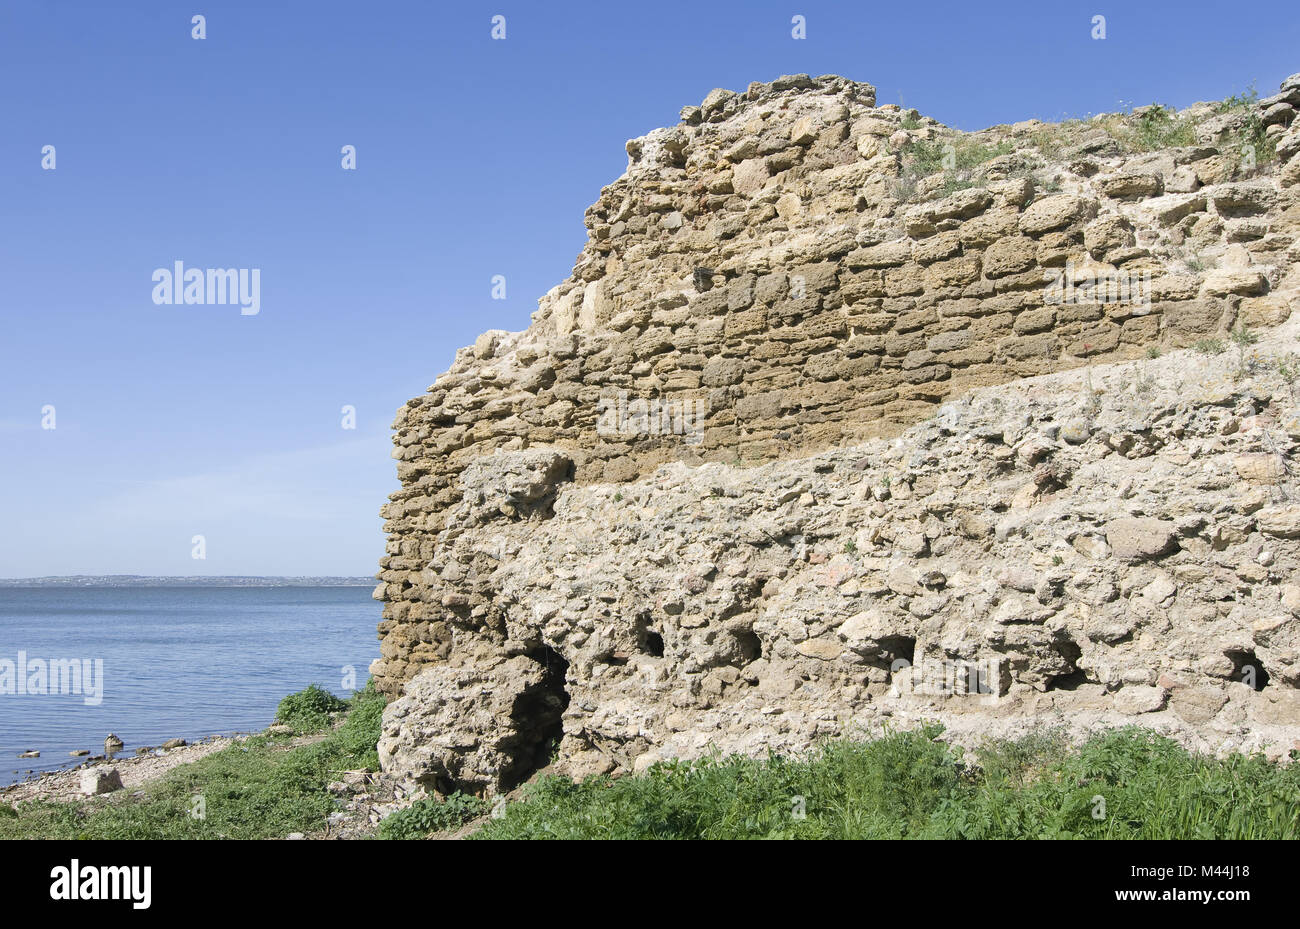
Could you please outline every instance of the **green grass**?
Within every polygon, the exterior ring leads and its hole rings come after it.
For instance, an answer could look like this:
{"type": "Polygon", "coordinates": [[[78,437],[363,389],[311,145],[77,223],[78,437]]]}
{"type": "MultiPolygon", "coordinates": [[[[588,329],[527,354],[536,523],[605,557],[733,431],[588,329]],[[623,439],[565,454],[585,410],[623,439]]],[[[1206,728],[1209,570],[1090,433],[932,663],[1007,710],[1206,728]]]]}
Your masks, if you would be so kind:
{"type": "Polygon", "coordinates": [[[441,800],[431,797],[422,798],[406,809],[391,814],[381,822],[378,834],[380,839],[420,839],[435,833],[453,830],[488,812],[490,808],[488,801],[471,795],[456,793],[441,800]]]}
{"type": "Polygon", "coordinates": [[[1240,113],[1243,125],[1219,142],[1220,153],[1244,159],[1249,152],[1257,165],[1270,163],[1276,159],[1276,141],[1268,139],[1262,116],[1258,108],[1258,93],[1252,84],[1244,93],[1233,95],[1215,105],[1218,113],[1240,113]]]}
{"type": "MultiPolygon", "coordinates": [[[[1106,121],[1105,127],[1127,151],[1154,151],[1197,144],[1198,120],[1191,115],[1158,105],[1136,117],[1128,115],[1106,121]]],[[[1244,161],[1249,155],[1256,165],[1269,163],[1276,158],[1276,144],[1267,138],[1263,121],[1258,109],[1258,95],[1252,86],[1246,92],[1230,96],[1214,104],[1214,115],[1238,114],[1241,124],[1217,140],[1216,146],[1220,154],[1244,161]]]]}
{"type": "Polygon", "coordinates": [[[1191,119],[1162,106],[1156,105],[1130,122],[1128,126],[1128,139],[1131,149],[1138,151],[1155,151],[1175,147],[1189,146],[1196,144],[1196,123],[1191,119]]]}
{"type": "Polygon", "coordinates": [[[1290,388],[1296,380],[1300,378],[1300,357],[1293,353],[1289,353],[1277,359],[1274,363],[1277,371],[1290,388]]]}
{"type": "MultiPolygon", "coordinates": [[[[772,756],[762,760],[733,757],[658,764],[641,776],[591,778],[581,783],[552,775],[526,786],[523,800],[505,806],[471,838],[735,839],[740,838],[1146,838],[1300,838],[1300,763],[1274,764],[1259,756],[1234,754],[1220,760],[1191,754],[1171,740],[1134,726],[1101,734],[1073,747],[1060,730],[1045,730],[1021,739],[991,741],[968,755],[940,740],[942,726],[934,724],[868,741],[837,740],[799,757],[772,756]]],[[[0,807],[0,838],[267,838],[318,831],[338,805],[326,786],[344,770],[377,769],[376,747],[384,698],[369,687],[349,700],[346,720],[313,744],[290,748],[285,737],[258,736],[170,772],[152,784],[142,797],[116,796],[104,802],[39,803],[0,807]],[[194,817],[195,797],[203,797],[205,816],[194,817]]],[[[426,798],[380,823],[380,839],[419,838],[456,829],[488,812],[488,801],[456,793],[446,799],[426,798]]]]}
{"type": "MultiPolygon", "coordinates": [[[[1058,123],[1043,125],[1030,133],[1027,144],[1049,161],[1059,160],[1088,133],[1099,129],[1110,135],[1125,153],[1159,151],[1174,147],[1193,146],[1198,143],[1197,130],[1205,116],[1155,105],[1137,116],[1131,110],[1085,119],[1065,119],[1058,123]]],[[[1235,173],[1251,173],[1247,164],[1264,165],[1276,160],[1276,144],[1266,136],[1265,127],[1258,109],[1258,95],[1253,87],[1242,93],[1230,96],[1212,106],[1211,115],[1236,114],[1240,117],[1238,125],[1221,136],[1214,144],[1219,153],[1239,163],[1235,173]]]]}
{"type": "MultiPolygon", "coordinates": [[[[981,143],[959,133],[930,140],[912,140],[903,147],[900,176],[891,184],[895,198],[905,201],[917,200],[924,180],[942,172],[942,183],[927,185],[926,198],[942,197],[982,183],[985,172],[981,167],[996,157],[1016,152],[1023,156],[1033,151],[1050,162],[1061,160],[1086,136],[1098,130],[1107,133],[1124,153],[1150,152],[1198,145],[1198,132],[1208,111],[1191,112],[1155,104],[1136,115],[1132,109],[1085,119],[1072,118],[1036,127],[1018,142],[981,143]]],[[[1219,154],[1231,160],[1230,177],[1252,176],[1258,167],[1276,161],[1276,142],[1268,138],[1258,106],[1258,96],[1253,87],[1214,104],[1207,115],[1235,115],[1234,125],[1212,142],[1219,154]]],[[[1034,159],[1020,158],[1020,165],[1012,167],[1011,176],[1032,176],[1034,159]]],[[[1044,186],[1050,193],[1060,189],[1056,181],[1048,181],[1044,186]]],[[[917,128],[919,124],[905,123],[904,128],[917,128]]]]}
{"type": "Polygon", "coordinates": [[[1215,108],[1216,113],[1225,113],[1237,110],[1246,110],[1254,107],[1258,104],[1259,96],[1253,81],[1242,93],[1231,95],[1223,100],[1216,103],[1215,108]]]}
{"type": "Polygon", "coordinates": [[[1012,152],[1015,145],[1008,141],[991,144],[958,137],[933,141],[915,140],[904,146],[902,174],[895,185],[895,194],[901,199],[909,199],[916,196],[917,181],[943,171],[944,183],[931,196],[942,197],[976,185],[979,167],[994,158],[1012,152]]]}
{"type": "Polygon", "coordinates": [[[347,703],[313,683],[302,691],[285,696],[278,705],[275,718],[277,723],[287,725],[300,733],[318,732],[328,726],[331,721],[331,714],[343,711],[347,708],[347,703]]]}
{"type": "MultiPolygon", "coordinates": [[[[232,838],[249,839],[282,837],[292,832],[311,832],[324,827],[326,816],[338,807],[326,786],[344,770],[378,770],[376,749],[384,698],[369,685],[343,704],[348,711],[343,723],[315,743],[291,748],[285,744],[292,737],[257,735],[190,764],[178,766],[151,784],[143,797],[113,796],[105,802],[35,803],[22,805],[18,811],[0,805],[0,839],[35,838],[129,839],[134,838],[232,838]],[[203,818],[193,816],[201,796],[203,818]]],[[[320,706],[326,703],[315,692],[290,706],[320,706]]]]}
{"type": "Polygon", "coordinates": [[[693,839],[784,838],[821,839],[892,838],[1300,838],[1300,764],[1276,765],[1259,756],[1234,755],[1220,761],[1192,755],[1170,740],[1137,728],[1111,731],[1072,749],[1059,732],[1040,733],[1021,740],[991,743],[968,758],[936,738],[943,729],[933,725],[867,742],[838,741],[800,758],[745,759],[736,757],[656,765],[641,777],[593,778],[580,784],[553,775],[529,785],[524,800],[510,805],[473,836],[486,839],[546,838],[693,839]]]}

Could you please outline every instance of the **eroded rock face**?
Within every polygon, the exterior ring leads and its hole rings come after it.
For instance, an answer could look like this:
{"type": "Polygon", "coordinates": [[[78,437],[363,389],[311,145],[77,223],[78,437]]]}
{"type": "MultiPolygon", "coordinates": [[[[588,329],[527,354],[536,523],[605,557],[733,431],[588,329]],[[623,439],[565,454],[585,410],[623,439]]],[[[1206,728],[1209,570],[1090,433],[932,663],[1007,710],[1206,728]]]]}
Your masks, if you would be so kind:
{"type": "MultiPolygon", "coordinates": [[[[1300,410],[1292,394],[1297,200],[1295,181],[1276,165],[1243,181],[1213,146],[1126,157],[1109,138],[1086,138],[1054,163],[1035,162],[1024,147],[1042,123],[988,130],[980,144],[1007,143],[968,189],[951,190],[908,176],[907,146],[955,138],[935,122],[875,104],[873,89],[838,78],[793,78],[710,97],[678,125],[629,142],[629,169],[586,214],[592,236],[571,277],[545,297],[528,331],[487,333],[395,421],[400,490],[384,509],[390,539],[376,596],[386,601],[376,681],[401,697],[387,710],[381,752],[386,769],[434,789],[501,790],[545,761],[558,738],[560,766],[575,773],[641,768],[663,756],[793,749],[896,719],[939,718],[971,736],[1060,720],[1078,728],[1139,719],[1203,747],[1288,746],[1286,727],[1298,725],[1297,514],[1289,501],[1300,410]],[[1223,355],[1169,351],[1259,320],[1284,328],[1223,355]],[[1190,246],[1222,266],[1183,261],[1190,246]]],[[[1275,121],[1280,151],[1296,129],[1275,121]]]]}
{"type": "Polygon", "coordinates": [[[407,685],[404,696],[387,707],[384,716],[384,733],[377,747],[385,772],[428,789],[441,792],[510,789],[545,763],[561,735],[561,716],[568,702],[564,689],[566,664],[553,653],[544,651],[533,655],[517,655],[511,658],[487,657],[472,666],[435,665],[425,669],[407,685]]]}
{"type": "MultiPolygon", "coordinates": [[[[467,621],[463,637],[489,651],[550,649],[568,662],[561,759],[575,773],[637,767],[637,760],[725,751],[797,750],[821,737],[870,730],[889,720],[936,718],[971,736],[1058,722],[1078,727],[1141,721],[1201,747],[1289,748],[1300,720],[1300,598],[1291,580],[1300,564],[1300,543],[1290,531],[1290,477],[1266,485],[1238,480],[1236,458],[1274,445],[1289,462],[1297,442],[1276,426],[1297,408],[1289,386],[1261,360],[1257,373],[1237,381],[1235,358],[1184,354],[977,390],[900,437],[754,468],[675,463],[628,484],[557,485],[552,516],[528,521],[497,512],[441,548],[430,572],[473,588],[495,615],[497,643],[489,648],[467,621]],[[1086,423],[1087,441],[1065,442],[1061,424],[1086,423]]],[[[420,673],[386,717],[385,766],[401,772],[476,770],[456,783],[482,785],[505,764],[494,745],[519,739],[509,708],[520,688],[534,686],[537,663],[519,656],[500,668],[438,666],[420,673]]],[[[532,450],[483,458],[478,467],[513,476],[552,452],[532,450]]],[[[1282,333],[1257,349],[1265,355],[1295,338],[1282,333]]]]}

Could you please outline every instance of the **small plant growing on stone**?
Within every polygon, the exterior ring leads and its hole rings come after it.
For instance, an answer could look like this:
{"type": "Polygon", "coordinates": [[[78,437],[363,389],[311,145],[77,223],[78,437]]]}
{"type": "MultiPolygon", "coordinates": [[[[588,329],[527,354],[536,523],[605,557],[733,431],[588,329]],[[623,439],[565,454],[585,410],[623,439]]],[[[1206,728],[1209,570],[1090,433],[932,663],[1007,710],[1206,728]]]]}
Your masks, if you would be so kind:
{"type": "Polygon", "coordinates": [[[853,554],[857,552],[857,547],[854,540],[850,539],[844,543],[844,552],[848,554],[853,554]]]}
{"type": "MultiPolygon", "coordinates": [[[[1101,410],[1100,396],[1105,392],[1093,386],[1091,364],[1085,370],[1084,402],[1082,413],[1088,419],[1094,418],[1101,410]]],[[[1092,347],[1085,344],[1085,352],[1092,347]]]]}
{"type": "Polygon", "coordinates": [[[944,184],[939,188],[938,192],[939,196],[944,197],[948,196],[961,190],[973,188],[977,184],[974,180],[960,175],[953,174],[946,176],[944,184]]]}
{"type": "Polygon", "coordinates": [[[1061,566],[1064,562],[1063,558],[1059,555],[1052,555],[1052,562],[1053,566],[1061,566]]]}
{"type": "Polygon", "coordinates": [[[614,502],[621,502],[623,498],[622,492],[616,492],[613,497],[614,502]]]}
{"type": "Polygon", "coordinates": [[[1192,347],[1194,351],[1204,355],[1217,355],[1222,353],[1225,349],[1225,345],[1221,340],[1212,338],[1198,340],[1192,347]]]}
{"type": "Polygon", "coordinates": [[[1275,361],[1275,365],[1278,373],[1286,384],[1293,402],[1296,402],[1296,383],[1300,378],[1300,357],[1293,353],[1288,353],[1275,361]]]}
{"type": "Polygon", "coordinates": [[[1196,144],[1196,126],[1192,119],[1178,114],[1172,109],[1157,104],[1143,109],[1130,129],[1128,138],[1129,148],[1140,151],[1150,151],[1196,144]]]}
{"type": "Polygon", "coordinates": [[[1244,325],[1240,325],[1230,333],[1231,340],[1237,348],[1238,354],[1238,376],[1243,376],[1247,373],[1249,366],[1246,355],[1248,347],[1258,342],[1259,338],[1258,334],[1244,325]]]}
{"type": "Polygon", "coordinates": [[[1253,108],[1258,100],[1258,93],[1253,80],[1241,94],[1234,94],[1215,104],[1214,111],[1221,114],[1237,110],[1247,110],[1253,108]]]}
{"type": "Polygon", "coordinates": [[[899,200],[911,200],[917,195],[920,180],[943,172],[943,182],[934,192],[941,197],[973,187],[978,183],[977,168],[994,158],[1014,152],[1013,142],[984,143],[970,139],[958,137],[953,139],[932,141],[914,140],[902,148],[903,168],[900,177],[894,184],[894,195],[899,200]]]}
{"type": "Polygon", "coordinates": [[[1161,357],[1161,349],[1157,346],[1149,346],[1146,350],[1146,357],[1150,359],[1155,359],[1161,357]]]}
{"type": "Polygon", "coordinates": [[[891,183],[891,194],[895,199],[906,202],[911,200],[916,196],[917,190],[916,177],[905,171],[900,177],[891,183]]]}
{"type": "Polygon", "coordinates": [[[1238,164],[1245,168],[1247,173],[1252,173],[1250,169],[1272,161],[1276,158],[1276,141],[1268,136],[1258,106],[1259,98],[1253,82],[1245,92],[1229,96],[1215,106],[1215,112],[1220,115],[1236,114],[1235,123],[1219,142],[1218,149],[1221,154],[1238,160],[1238,164]]]}

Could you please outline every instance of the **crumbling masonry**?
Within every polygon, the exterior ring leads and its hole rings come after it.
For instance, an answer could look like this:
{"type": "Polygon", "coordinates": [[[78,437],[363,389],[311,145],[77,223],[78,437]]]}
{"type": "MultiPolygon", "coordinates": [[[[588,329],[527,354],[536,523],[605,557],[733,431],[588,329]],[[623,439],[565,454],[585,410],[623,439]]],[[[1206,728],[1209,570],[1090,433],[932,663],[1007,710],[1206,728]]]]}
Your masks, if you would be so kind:
{"type": "Polygon", "coordinates": [[[871,85],[802,75],[711,94],[674,126],[628,142],[629,167],[585,213],[589,237],[570,277],[546,294],[525,332],[488,331],[394,421],[400,489],[383,508],[389,540],[375,596],[385,602],[375,681],[393,695],[379,749],[386,769],[432,789],[506,790],[558,753],[571,773],[641,768],[662,757],[729,751],[799,750],[826,736],[870,731],[887,719],[942,718],[957,737],[1059,721],[1081,728],[1137,719],[1203,747],[1288,749],[1300,722],[1299,509],[1291,500],[1297,428],[1291,329],[1300,254],[1300,74],[1269,99],[1232,107],[1199,104],[1174,116],[1158,108],[1057,127],[1033,121],[966,134],[876,100],[871,85]],[[1125,133],[1176,123],[1195,136],[1143,151],[1125,133]]]}

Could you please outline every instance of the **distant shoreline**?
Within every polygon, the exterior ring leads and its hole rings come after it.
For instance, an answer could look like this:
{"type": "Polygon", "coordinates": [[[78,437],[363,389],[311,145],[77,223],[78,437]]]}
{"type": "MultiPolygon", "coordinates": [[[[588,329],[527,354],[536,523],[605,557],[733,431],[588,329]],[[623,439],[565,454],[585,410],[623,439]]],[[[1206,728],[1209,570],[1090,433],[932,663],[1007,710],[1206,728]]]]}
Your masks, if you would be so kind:
{"type": "Polygon", "coordinates": [[[134,575],[75,575],[20,578],[0,578],[0,588],[68,587],[91,588],[151,588],[174,587],[216,588],[327,587],[372,587],[377,583],[372,577],[322,576],[156,576],[134,575]]]}

